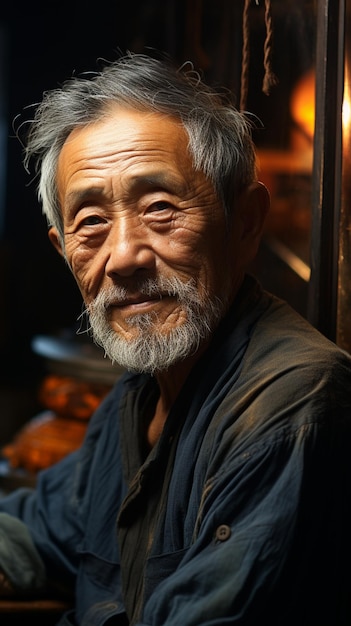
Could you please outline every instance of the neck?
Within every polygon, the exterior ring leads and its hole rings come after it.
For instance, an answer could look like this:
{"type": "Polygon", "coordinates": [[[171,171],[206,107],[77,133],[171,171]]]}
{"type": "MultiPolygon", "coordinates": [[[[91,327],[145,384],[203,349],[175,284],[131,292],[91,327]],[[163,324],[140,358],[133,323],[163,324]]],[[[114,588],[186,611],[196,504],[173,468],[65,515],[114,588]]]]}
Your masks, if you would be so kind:
{"type": "Polygon", "coordinates": [[[152,448],[157,442],[162,432],[166,420],[172,407],[182,388],[188,376],[194,365],[200,357],[205,348],[204,348],[191,357],[181,362],[174,365],[165,372],[159,372],[156,376],[160,391],[159,398],[156,405],[154,414],[149,424],[147,432],[147,443],[152,448]]]}

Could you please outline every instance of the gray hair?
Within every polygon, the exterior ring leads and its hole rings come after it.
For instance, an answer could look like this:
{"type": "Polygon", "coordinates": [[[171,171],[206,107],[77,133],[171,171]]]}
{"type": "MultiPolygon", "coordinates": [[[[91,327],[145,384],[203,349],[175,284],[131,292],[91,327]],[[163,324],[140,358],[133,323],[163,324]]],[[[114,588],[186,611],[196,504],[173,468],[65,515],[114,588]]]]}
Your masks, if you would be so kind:
{"type": "Polygon", "coordinates": [[[256,156],[251,134],[252,124],[245,114],[238,111],[227,99],[205,84],[189,63],[178,69],[168,60],[129,52],[115,61],[104,65],[100,71],[72,77],[60,87],[44,93],[42,101],[35,110],[34,119],[30,121],[24,149],[24,164],[27,170],[31,161],[35,162],[35,171],[38,176],[38,197],[49,225],[55,226],[63,242],[63,220],[58,198],[56,177],[59,154],[69,134],[75,129],[102,119],[114,105],[141,111],[149,111],[168,115],[181,121],[189,137],[189,150],[195,169],[200,170],[211,180],[229,218],[232,211],[234,197],[243,188],[256,179],[256,156]]]}

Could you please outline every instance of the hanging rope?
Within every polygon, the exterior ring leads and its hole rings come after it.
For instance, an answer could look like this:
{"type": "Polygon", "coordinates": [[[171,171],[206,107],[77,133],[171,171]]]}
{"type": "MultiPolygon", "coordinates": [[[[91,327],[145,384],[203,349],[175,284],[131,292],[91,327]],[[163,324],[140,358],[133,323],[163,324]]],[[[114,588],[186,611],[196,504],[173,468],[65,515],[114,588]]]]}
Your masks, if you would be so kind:
{"type": "Polygon", "coordinates": [[[273,26],[271,6],[271,0],[265,0],[265,18],[266,36],[264,44],[264,66],[265,72],[263,81],[262,90],[265,95],[269,95],[271,88],[276,85],[278,81],[275,75],[272,70],[272,63],[273,41],[273,26]]]}
{"type": "Polygon", "coordinates": [[[242,24],[243,32],[242,63],[241,74],[240,105],[240,110],[244,111],[246,106],[248,90],[249,80],[250,49],[250,40],[249,17],[249,7],[251,0],[245,0],[243,12],[243,20],[242,24]]]}
{"type": "MultiPolygon", "coordinates": [[[[269,95],[272,87],[278,83],[277,78],[272,70],[273,33],[273,26],[271,6],[271,0],[265,0],[265,21],[266,35],[264,45],[264,75],[262,87],[263,94],[269,95]]],[[[246,106],[248,92],[249,80],[250,50],[250,38],[249,9],[251,0],[245,0],[244,4],[242,25],[243,33],[242,60],[240,99],[240,110],[245,110],[246,106]]],[[[257,6],[260,0],[255,0],[257,6]]]]}

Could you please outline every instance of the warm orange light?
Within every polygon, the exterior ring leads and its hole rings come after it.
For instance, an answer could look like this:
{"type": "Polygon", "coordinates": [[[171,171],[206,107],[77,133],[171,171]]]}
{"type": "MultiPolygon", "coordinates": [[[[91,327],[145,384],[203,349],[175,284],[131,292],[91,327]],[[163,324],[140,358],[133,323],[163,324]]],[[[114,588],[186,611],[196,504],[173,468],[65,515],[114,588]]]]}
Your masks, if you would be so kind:
{"type": "Polygon", "coordinates": [[[311,139],[314,134],[315,110],[315,75],[313,70],[310,70],[299,80],[293,92],[291,99],[291,113],[294,121],[311,139]]]}
{"type": "Polygon", "coordinates": [[[351,108],[349,96],[344,99],[343,104],[342,112],[343,126],[347,128],[350,126],[351,114],[351,108]]]}
{"type": "Polygon", "coordinates": [[[349,71],[349,66],[347,58],[346,60],[345,78],[344,87],[344,96],[342,110],[342,123],[343,131],[344,151],[345,153],[345,149],[349,152],[350,139],[351,133],[351,89],[349,80],[346,78],[350,76],[349,71]]]}

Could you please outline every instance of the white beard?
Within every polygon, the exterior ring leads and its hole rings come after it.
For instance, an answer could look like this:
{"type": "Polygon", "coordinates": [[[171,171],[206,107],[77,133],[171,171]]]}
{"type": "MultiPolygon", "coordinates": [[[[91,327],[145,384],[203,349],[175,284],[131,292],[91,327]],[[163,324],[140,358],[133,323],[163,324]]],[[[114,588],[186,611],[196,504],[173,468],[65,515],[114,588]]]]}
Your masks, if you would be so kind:
{"type": "Polygon", "coordinates": [[[98,345],[102,346],[110,360],[128,370],[153,374],[158,371],[166,371],[172,365],[196,352],[200,344],[207,339],[223,315],[224,311],[224,304],[218,299],[211,299],[205,295],[200,297],[198,290],[192,280],[185,284],[177,278],[169,278],[147,279],[137,284],[137,291],[147,296],[175,296],[184,313],[184,322],[180,323],[166,333],[161,332],[160,324],[156,313],[138,314],[131,316],[125,320],[133,330],[137,330],[136,336],[130,339],[120,336],[117,331],[113,330],[108,320],[107,310],[110,303],[123,302],[128,294],[128,289],[115,286],[99,294],[89,305],[87,311],[90,322],[90,330],[94,340],[98,345]]]}

